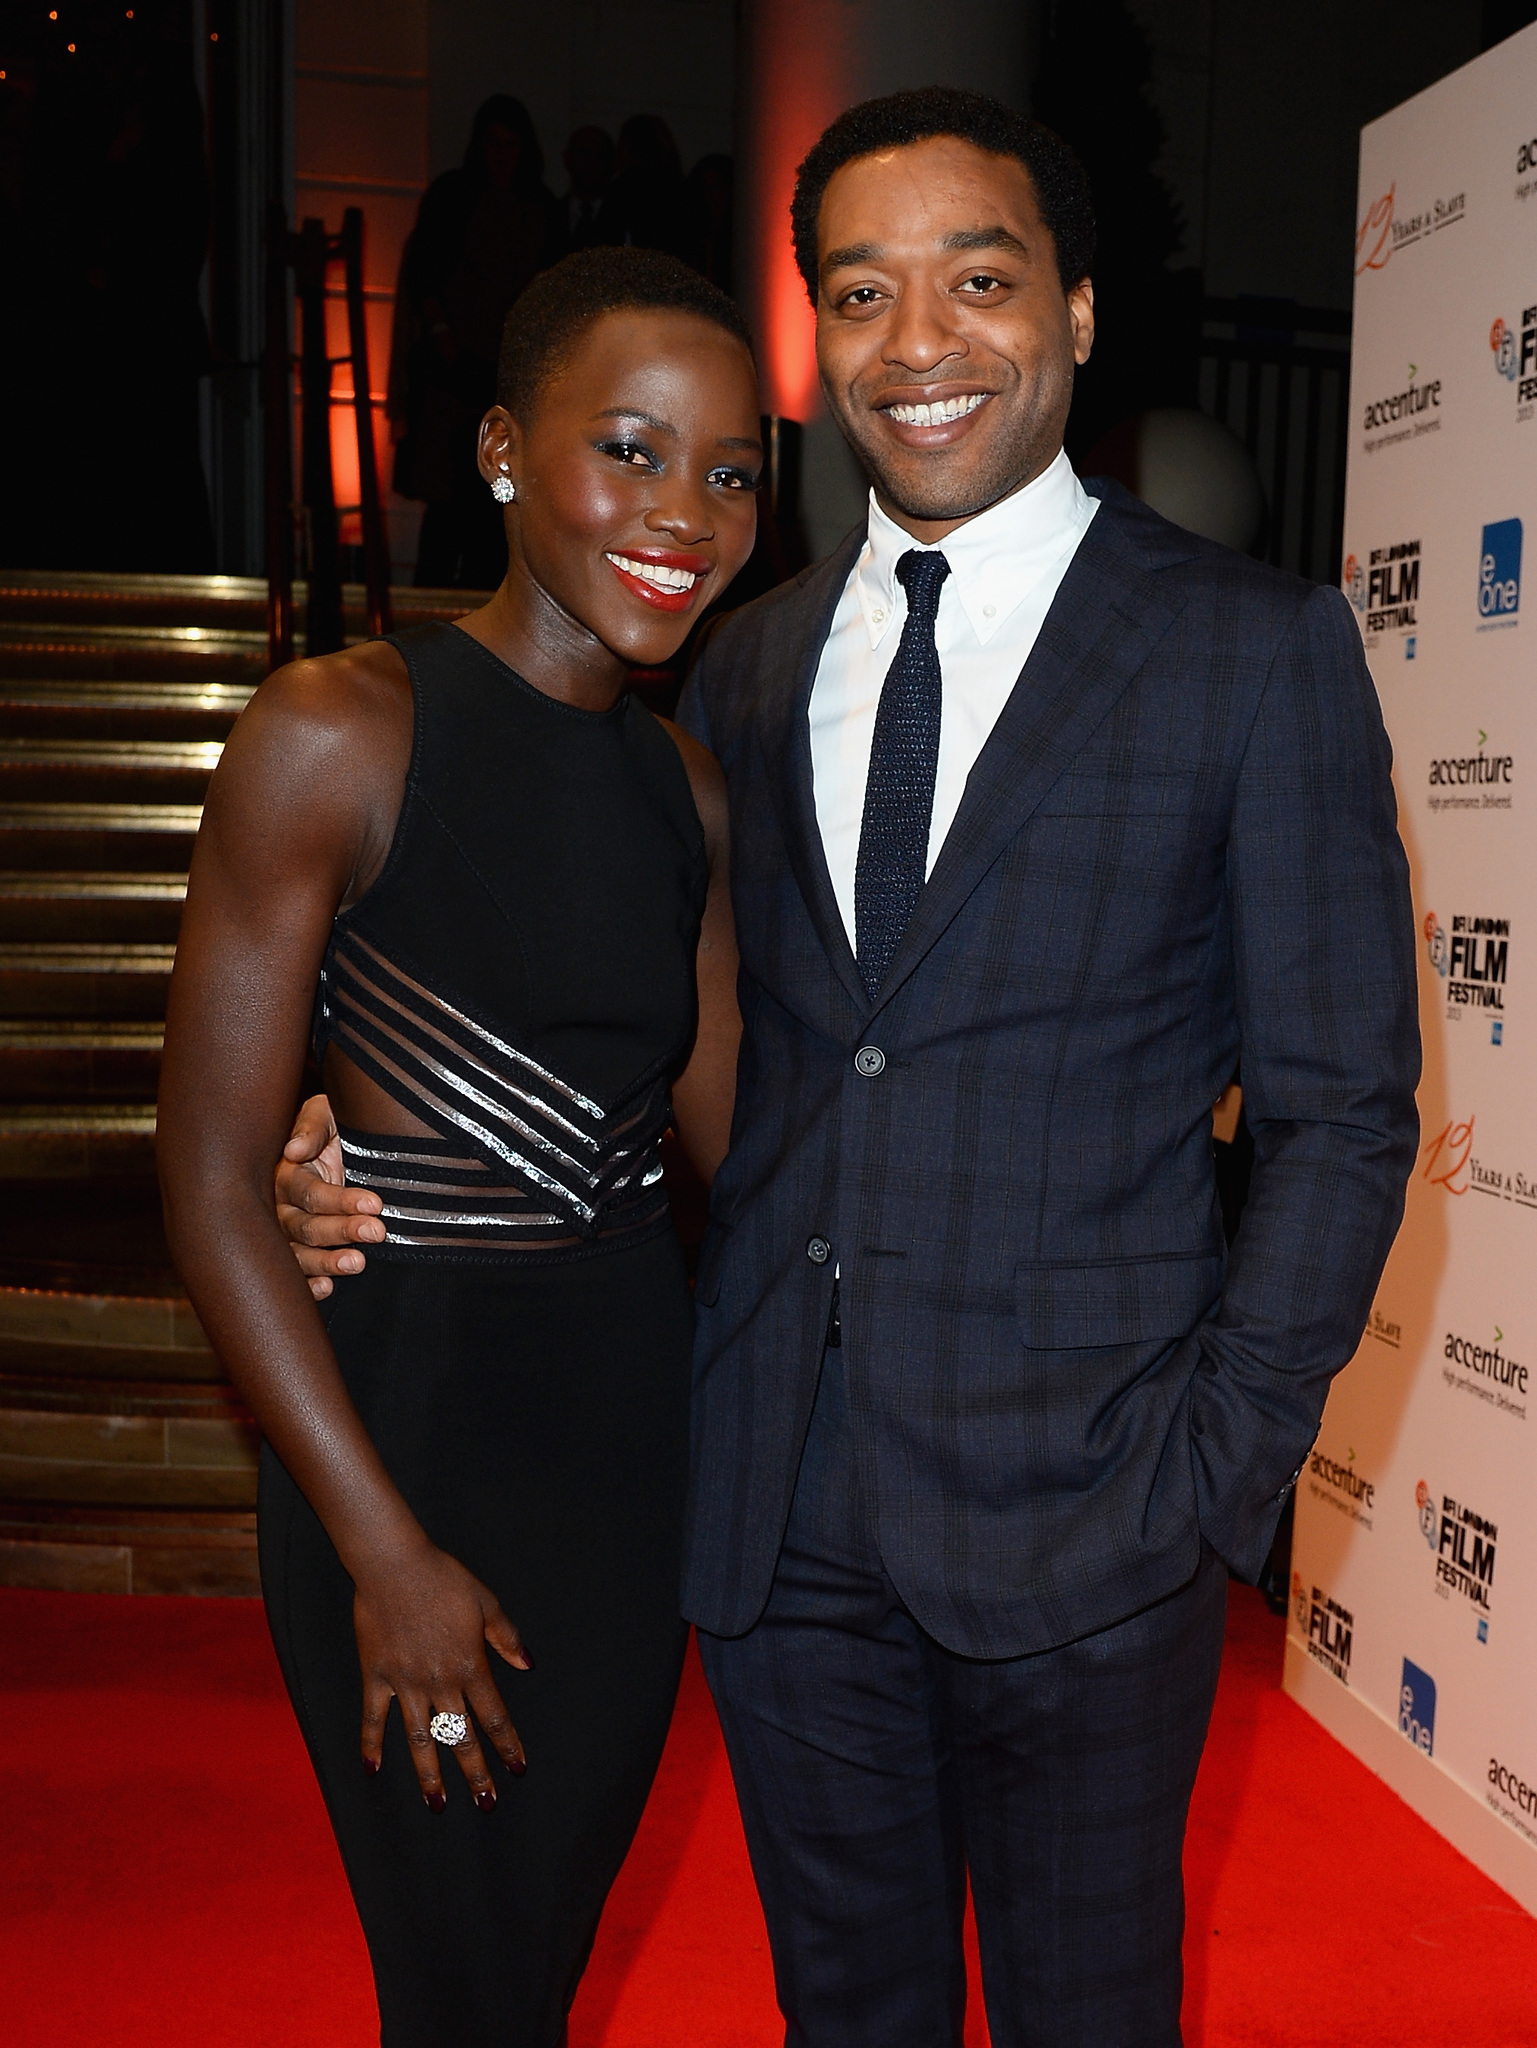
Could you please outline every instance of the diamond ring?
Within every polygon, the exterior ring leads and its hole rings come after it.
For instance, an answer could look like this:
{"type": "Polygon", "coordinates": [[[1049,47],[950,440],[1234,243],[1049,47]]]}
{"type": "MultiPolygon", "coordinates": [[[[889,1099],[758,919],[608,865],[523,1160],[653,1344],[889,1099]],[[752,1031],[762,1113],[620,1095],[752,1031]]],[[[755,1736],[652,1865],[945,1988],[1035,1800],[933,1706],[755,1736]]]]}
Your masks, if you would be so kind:
{"type": "Polygon", "coordinates": [[[433,1715],[429,1723],[429,1732],[437,1742],[450,1746],[457,1746],[466,1740],[469,1730],[467,1718],[462,1714],[455,1712],[438,1712],[433,1715]]]}

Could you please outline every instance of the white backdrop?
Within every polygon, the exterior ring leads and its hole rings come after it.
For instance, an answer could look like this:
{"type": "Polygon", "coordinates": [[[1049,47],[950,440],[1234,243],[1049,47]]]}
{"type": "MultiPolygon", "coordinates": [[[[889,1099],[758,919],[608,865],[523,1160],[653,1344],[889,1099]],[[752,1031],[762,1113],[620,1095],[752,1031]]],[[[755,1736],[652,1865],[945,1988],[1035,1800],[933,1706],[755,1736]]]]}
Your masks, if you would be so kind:
{"type": "Polygon", "coordinates": [[[1393,743],[1401,828],[1412,866],[1425,1068],[1419,1095],[1423,1143],[1400,1231],[1358,1356],[1334,1386],[1313,1458],[1299,1481],[1286,1684],[1296,1697],[1510,1893],[1537,1909],[1537,643],[1537,45],[1534,26],[1364,129],[1362,138],[1344,571],[1393,743]]]}

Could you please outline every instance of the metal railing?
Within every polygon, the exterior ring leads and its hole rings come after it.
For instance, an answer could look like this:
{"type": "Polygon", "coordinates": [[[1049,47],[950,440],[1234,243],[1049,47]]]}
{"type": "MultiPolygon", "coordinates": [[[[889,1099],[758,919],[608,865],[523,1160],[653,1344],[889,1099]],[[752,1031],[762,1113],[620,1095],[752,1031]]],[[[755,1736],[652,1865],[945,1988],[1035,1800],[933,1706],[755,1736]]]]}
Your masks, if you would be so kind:
{"type": "Polygon", "coordinates": [[[1242,297],[1204,300],[1199,348],[1199,403],[1202,410],[1226,424],[1243,440],[1259,470],[1267,505],[1266,523],[1257,551],[1265,560],[1317,581],[1338,583],[1342,548],[1350,363],[1350,314],[1330,309],[1304,308],[1287,301],[1242,297]]]}
{"type": "Polygon", "coordinates": [[[373,637],[390,631],[390,563],[376,459],[363,285],[363,217],[360,208],[346,209],[340,234],[332,238],[319,219],[306,219],[299,234],[290,233],[284,208],[275,201],[268,209],[264,378],[268,667],[278,667],[294,657],[295,520],[302,515],[307,553],[306,653],[333,652],[344,644],[340,539],[331,446],[332,405],[351,403],[356,433],[360,504],[342,509],[360,513],[365,573],[367,632],[373,637]],[[289,307],[289,271],[293,271],[300,314],[301,500],[293,499],[291,391],[294,366],[289,307]],[[329,356],[326,321],[326,277],[331,262],[343,264],[349,348],[343,357],[329,356]],[[341,364],[351,366],[351,399],[332,397],[332,371],[341,364]]]}

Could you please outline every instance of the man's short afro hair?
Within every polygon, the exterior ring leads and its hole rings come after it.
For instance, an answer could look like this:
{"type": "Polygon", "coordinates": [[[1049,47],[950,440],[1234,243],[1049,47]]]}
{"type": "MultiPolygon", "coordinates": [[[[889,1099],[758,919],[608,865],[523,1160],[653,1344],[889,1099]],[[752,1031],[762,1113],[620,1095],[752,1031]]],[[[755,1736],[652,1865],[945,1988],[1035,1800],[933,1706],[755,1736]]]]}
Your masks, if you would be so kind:
{"type": "Polygon", "coordinates": [[[498,368],[497,403],[526,423],[546,382],[560,369],[588,328],[607,313],[622,311],[676,310],[691,313],[715,324],[752,350],[748,329],[736,304],[714,284],[670,254],[638,247],[598,246],[570,254],[534,278],[510,310],[503,329],[498,368]]]}
{"type": "Polygon", "coordinates": [[[857,104],[833,120],[798,168],[791,212],[796,263],[814,306],[817,298],[817,224],[824,191],[835,172],[854,160],[937,137],[956,137],[992,154],[1011,157],[1023,165],[1032,180],[1042,217],[1054,240],[1060,281],[1065,291],[1092,274],[1096,231],[1089,181],[1076,155],[1053,131],[986,95],[957,88],[932,87],[902,92],[857,104]]]}

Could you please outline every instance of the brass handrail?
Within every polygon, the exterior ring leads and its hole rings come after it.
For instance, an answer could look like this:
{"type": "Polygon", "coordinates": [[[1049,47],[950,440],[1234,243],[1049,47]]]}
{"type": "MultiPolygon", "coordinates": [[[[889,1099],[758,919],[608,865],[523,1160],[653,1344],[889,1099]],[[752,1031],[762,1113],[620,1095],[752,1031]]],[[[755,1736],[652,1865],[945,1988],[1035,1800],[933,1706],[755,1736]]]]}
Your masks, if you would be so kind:
{"type": "Polygon", "coordinates": [[[391,631],[390,567],[374,441],[363,282],[363,216],[360,208],[347,208],[339,236],[328,236],[321,219],[306,218],[298,235],[290,232],[283,206],[273,201],[267,213],[267,330],[264,369],[269,667],[292,660],[294,635],[291,374],[294,359],[289,325],[288,274],[293,271],[301,315],[301,414],[302,502],[309,530],[305,645],[309,654],[333,651],[344,644],[340,555],[331,443],[332,371],[339,361],[350,365],[353,383],[352,404],[357,443],[368,633],[373,637],[391,631]],[[326,330],[326,277],[332,261],[343,264],[348,322],[348,354],[330,358],[326,330]]]}

